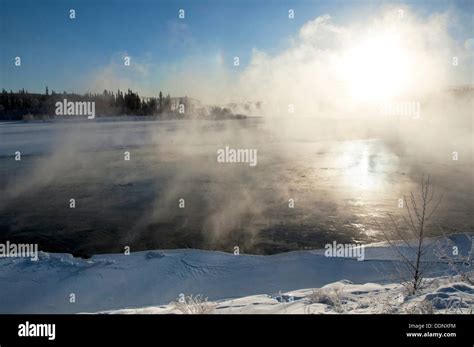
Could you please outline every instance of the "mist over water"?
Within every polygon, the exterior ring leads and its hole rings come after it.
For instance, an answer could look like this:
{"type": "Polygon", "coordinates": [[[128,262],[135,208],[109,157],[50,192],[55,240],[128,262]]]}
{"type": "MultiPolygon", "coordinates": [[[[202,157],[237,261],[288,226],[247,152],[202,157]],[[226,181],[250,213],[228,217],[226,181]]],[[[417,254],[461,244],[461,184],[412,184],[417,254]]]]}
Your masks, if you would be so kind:
{"type": "Polygon", "coordinates": [[[456,105],[458,118],[444,121],[434,113],[425,114],[425,120],[368,117],[356,119],[275,118],[271,117],[221,121],[153,121],[22,123],[0,125],[1,142],[0,147],[1,200],[0,205],[0,241],[38,242],[41,250],[71,253],[84,256],[100,253],[122,252],[126,245],[133,250],[177,248],[193,248],[232,251],[236,244],[243,253],[266,254],[322,247],[329,242],[370,242],[382,239],[380,225],[387,225],[387,212],[398,218],[403,212],[397,207],[399,197],[418,190],[422,173],[431,173],[437,192],[445,194],[435,220],[436,227],[428,233],[473,231],[473,206],[472,147],[467,146],[471,135],[469,111],[462,113],[456,105]],[[259,162],[254,168],[247,163],[217,163],[217,150],[225,147],[257,149],[259,162]],[[12,154],[17,150],[22,152],[22,161],[15,161],[12,154]],[[459,161],[452,161],[453,150],[459,150],[459,161]],[[70,198],[76,199],[76,209],[69,209],[70,198]],[[124,151],[130,152],[130,161],[124,161],[124,151]],[[185,199],[185,208],[179,208],[179,199],[185,199]],[[289,208],[289,199],[294,199],[294,208],[289,208]]]}

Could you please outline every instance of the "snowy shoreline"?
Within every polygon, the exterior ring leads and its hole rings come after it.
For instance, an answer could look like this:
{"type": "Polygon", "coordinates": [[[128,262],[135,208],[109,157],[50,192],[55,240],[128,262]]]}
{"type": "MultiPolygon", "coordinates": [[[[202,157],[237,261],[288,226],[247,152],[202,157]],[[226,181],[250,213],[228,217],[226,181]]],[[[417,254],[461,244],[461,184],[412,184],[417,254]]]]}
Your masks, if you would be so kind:
{"type": "Polygon", "coordinates": [[[356,284],[346,280],[331,283],[320,288],[301,289],[275,295],[256,295],[227,300],[212,302],[207,301],[182,305],[173,302],[167,305],[115,310],[99,312],[105,314],[230,314],[434,314],[438,313],[455,314],[474,314],[474,287],[462,282],[458,276],[453,277],[449,276],[427,279],[430,284],[418,295],[407,295],[403,286],[399,284],[392,284],[382,285],[374,283],[356,284]]]}
{"type": "MultiPolygon", "coordinates": [[[[380,298],[391,302],[401,296],[402,286],[395,283],[394,276],[401,263],[395,251],[383,243],[366,246],[364,262],[353,258],[330,258],[324,256],[324,250],[290,252],[276,255],[262,256],[195,250],[172,250],[136,252],[129,255],[120,254],[98,255],[88,259],[75,258],[68,254],[40,253],[38,262],[23,258],[0,258],[0,277],[2,281],[0,288],[0,313],[81,313],[90,312],[147,313],[169,313],[172,306],[168,305],[182,295],[200,295],[216,303],[216,312],[269,313],[317,313],[332,312],[331,305],[317,302],[308,306],[306,296],[313,292],[312,288],[330,289],[328,302],[340,301],[354,312],[376,313],[365,300],[372,295],[376,300],[382,292],[390,293],[380,298]],[[362,295],[362,300],[352,297],[352,301],[338,295],[354,295],[354,291],[362,295]],[[334,297],[333,287],[341,287],[345,288],[334,297]],[[314,312],[305,312],[313,306],[314,312]],[[364,305],[369,305],[365,311],[364,305]]],[[[424,295],[435,294],[446,299],[462,298],[462,308],[467,311],[473,302],[474,288],[464,283],[459,282],[448,263],[440,260],[435,254],[429,253],[425,259],[430,266],[425,274],[426,278],[435,278],[424,295]]],[[[459,248],[459,257],[467,258],[471,249],[471,234],[458,234],[449,236],[450,244],[454,243],[459,248]]],[[[442,245],[448,245],[443,237],[425,241],[442,245]]],[[[443,304],[434,302],[433,307],[442,311],[443,304]]]]}

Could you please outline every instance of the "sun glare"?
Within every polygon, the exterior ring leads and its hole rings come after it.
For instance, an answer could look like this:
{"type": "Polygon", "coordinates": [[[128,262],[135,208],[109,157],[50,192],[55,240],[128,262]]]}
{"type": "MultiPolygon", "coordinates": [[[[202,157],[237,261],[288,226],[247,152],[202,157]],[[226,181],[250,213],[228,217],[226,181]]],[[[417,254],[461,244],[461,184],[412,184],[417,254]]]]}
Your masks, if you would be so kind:
{"type": "Polygon", "coordinates": [[[367,38],[349,49],[343,66],[343,77],[347,84],[354,99],[359,101],[370,102],[376,102],[392,98],[401,92],[407,83],[409,58],[400,45],[399,38],[395,35],[386,33],[372,36],[367,38]]]}

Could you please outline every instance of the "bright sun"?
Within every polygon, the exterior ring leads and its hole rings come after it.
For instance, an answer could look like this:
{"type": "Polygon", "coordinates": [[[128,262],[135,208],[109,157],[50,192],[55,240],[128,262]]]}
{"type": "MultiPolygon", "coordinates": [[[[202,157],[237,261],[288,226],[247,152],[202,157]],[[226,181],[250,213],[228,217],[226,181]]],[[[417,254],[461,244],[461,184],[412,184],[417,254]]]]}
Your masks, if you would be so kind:
{"type": "Polygon", "coordinates": [[[343,78],[347,84],[354,99],[367,102],[376,102],[388,99],[393,97],[400,93],[407,86],[409,58],[401,46],[398,37],[395,35],[386,33],[375,35],[367,38],[354,46],[348,50],[343,66],[343,78]]]}

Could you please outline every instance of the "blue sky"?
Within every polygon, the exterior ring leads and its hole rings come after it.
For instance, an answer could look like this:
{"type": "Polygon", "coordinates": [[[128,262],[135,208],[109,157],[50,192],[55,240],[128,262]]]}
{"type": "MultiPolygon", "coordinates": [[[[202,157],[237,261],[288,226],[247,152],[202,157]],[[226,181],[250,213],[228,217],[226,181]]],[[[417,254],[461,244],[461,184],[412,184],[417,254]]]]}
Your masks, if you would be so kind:
{"type": "MultiPolygon", "coordinates": [[[[1,67],[0,87],[14,90],[25,88],[30,91],[43,91],[46,84],[50,89],[82,92],[88,88],[87,79],[97,71],[120,61],[124,55],[129,55],[134,63],[158,65],[152,83],[159,86],[161,81],[169,79],[167,68],[173,64],[191,57],[210,57],[221,54],[225,63],[230,65],[234,56],[240,56],[242,66],[247,65],[253,47],[270,54],[276,54],[287,46],[289,38],[296,34],[304,23],[322,14],[330,13],[336,23],[341,23],[368,15],[387,2],[375,1],[238,1],[234,0],[222,1],[135,1],[115,0],[93,1],[44,1],[0,0],[1,67]],[[289,7],[295,10],[295,19],[289,21],[287,17],[289,7]],[[22,58],[22,68],[13,66],[16,55],[22,58]],[[181,8],[186,10],[186,19],[178,20],[178,12],[181,8]],[[76,9],[76,20],[69,19],[70,8],[76,9]]],[[[462,22],[454,31],[453,35],[462,41],[473,36],[473,18],[472,1],[416,1],[411,3],[415,11],[423,15],[448,9],[454,10],[462,22]]]]}

